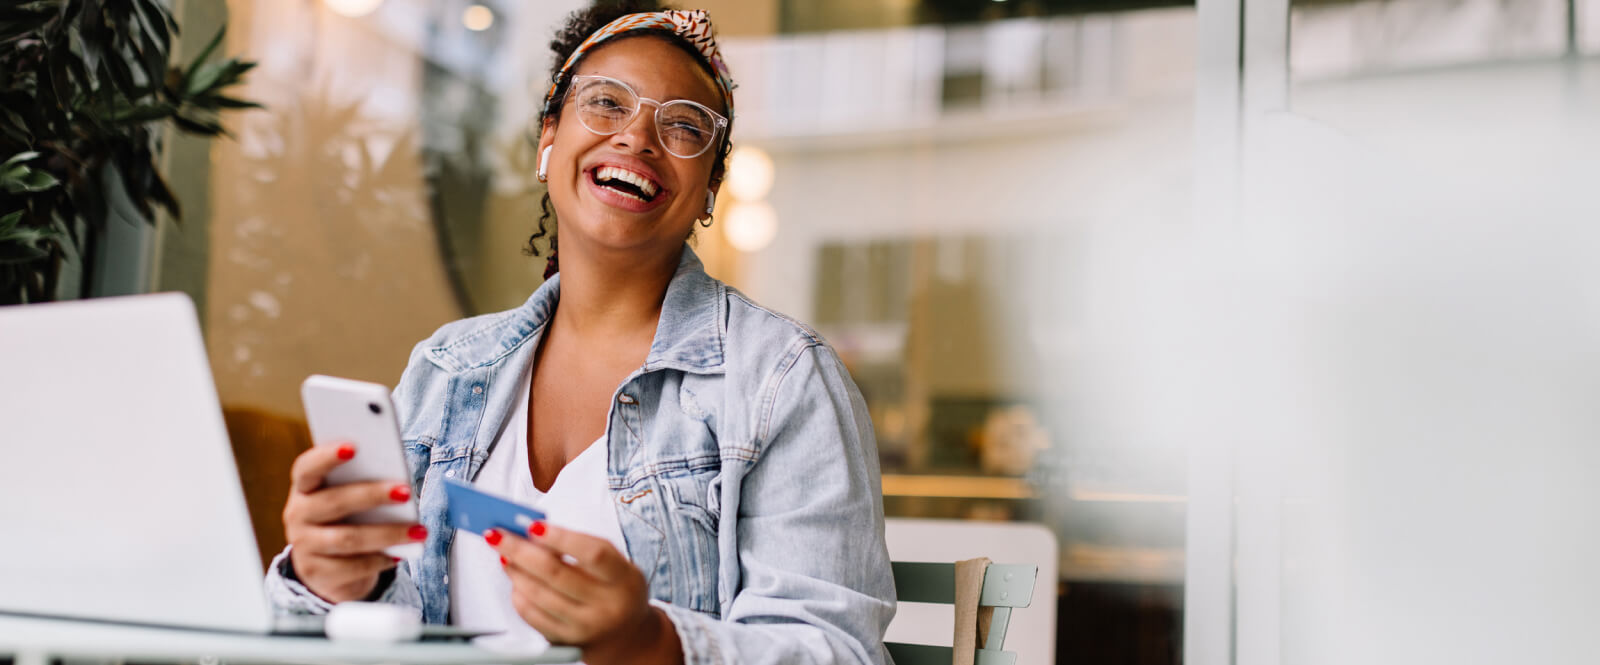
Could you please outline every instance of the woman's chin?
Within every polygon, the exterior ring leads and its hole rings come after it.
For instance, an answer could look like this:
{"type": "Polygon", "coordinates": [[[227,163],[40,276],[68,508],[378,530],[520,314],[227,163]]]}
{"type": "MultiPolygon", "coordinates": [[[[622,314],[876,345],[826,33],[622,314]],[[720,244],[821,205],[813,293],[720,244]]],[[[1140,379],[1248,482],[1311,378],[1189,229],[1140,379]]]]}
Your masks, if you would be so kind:
{"type": "Polygon", "coordinates": [[[574,243],[581,242],[597,255],[628,255],[640,257],[674,249],[680,245],[683,238],[688,236],[689,231],[685,227],[680,237],[665,232],[658,225],[661,220],[643,220],[632,214],[618,214],[614,211],[605,211],[589,217],[586,224],[563,224],[561,231],[564,243],[567,238],[577,235],[583,236],[581,241],[573,237],[574,243]]]}

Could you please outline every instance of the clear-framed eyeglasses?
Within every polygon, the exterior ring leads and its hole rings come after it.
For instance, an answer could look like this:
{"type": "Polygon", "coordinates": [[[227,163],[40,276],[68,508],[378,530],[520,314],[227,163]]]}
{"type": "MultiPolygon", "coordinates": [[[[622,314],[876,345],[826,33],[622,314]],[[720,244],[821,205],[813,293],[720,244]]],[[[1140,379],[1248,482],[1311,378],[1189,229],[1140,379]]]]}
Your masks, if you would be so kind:
{"type": "Polygon", "coordinates": [[[604,136],[614,135],[630,124],[643,103],[655,106],[654,124],[660,144],[672,155],[687,159],[698,157],[716,144],[730,122],[726,118],[700,103],[683,99],[664,102],[639,96],[627,83],[610,77],[595,75],[582,75],[573,77],[569,96],[580,121],[590,132],[604,136]]]}

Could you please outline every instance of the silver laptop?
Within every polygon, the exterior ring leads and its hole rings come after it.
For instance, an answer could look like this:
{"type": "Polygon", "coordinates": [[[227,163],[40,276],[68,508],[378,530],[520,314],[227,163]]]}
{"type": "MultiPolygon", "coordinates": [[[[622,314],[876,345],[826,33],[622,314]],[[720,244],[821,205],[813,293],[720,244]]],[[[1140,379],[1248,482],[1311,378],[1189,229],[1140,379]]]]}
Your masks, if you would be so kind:
{"type": "MultiPolygon", "coordinates": [[[[183,294],[157,294],[61,303],[0,307],[0,582],[0,612],[254,633],[320,633],[320,623],[301,620],[274,621],[265,597],[257,546],[192,303],[183,294]]],[[[471,635],[442,625],[427,632],[434,637],[471,635]]]]}

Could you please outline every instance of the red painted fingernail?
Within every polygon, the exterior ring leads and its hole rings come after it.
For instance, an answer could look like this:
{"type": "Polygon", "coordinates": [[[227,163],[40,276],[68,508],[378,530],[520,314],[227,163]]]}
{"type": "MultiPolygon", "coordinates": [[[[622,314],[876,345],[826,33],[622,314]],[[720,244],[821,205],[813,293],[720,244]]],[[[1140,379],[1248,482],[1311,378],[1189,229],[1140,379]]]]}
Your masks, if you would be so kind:
{"type": "Polygon", "coordinates": [[[341,444],[336,452],[338,459],[346,461],[353,459],[356,453],[355,447],[350,444],[341,444]]]}
{"type": "Polygon", "coordinates": [[[404,484],[394,486],[389,493],[389,498],[396,503],[403,503],[409,500],[411,496],[411,490],[409,486],[404,484]]]}
{"type": "Polygon", "coordinates": [[[399,557],[390,556],[392,562],[398,564],[402,559],[399,557]]]}
{"type": "Polygon", "coordinates": [[[424,525],[418,524],[409,528],[408,535],[412,540],[419,541],[425,540],[428,534],[428,530],[424,525]]]}
{"type": "Polygon", "coordinates": [[[529,533],[534,536],[543,536],[546,532],[546,527],[543,521],[535,521],[529,528],[529,533]]]}
{"type": "Polygon", "coordinates": [[[507,559],[503,556],[500,557],[500,562],[502,566],[506,566],[508,563],[507,559]]]}
{"type": "Polygon", "coordinates": [[[491,529],[484,533],[484,540],[491,546],[497,546],[502,541],[502,534],[496,529],[491,529]]]}

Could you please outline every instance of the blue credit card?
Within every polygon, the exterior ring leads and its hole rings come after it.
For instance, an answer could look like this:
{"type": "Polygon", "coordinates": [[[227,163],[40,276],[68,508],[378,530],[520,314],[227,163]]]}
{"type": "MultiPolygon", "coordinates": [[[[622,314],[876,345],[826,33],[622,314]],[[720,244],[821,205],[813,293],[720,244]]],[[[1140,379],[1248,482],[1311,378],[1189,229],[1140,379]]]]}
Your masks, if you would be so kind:
{"type": "Polygon", "coordinates": [[[480,491],[468,484],[447,478],[443,480],[447,501],[447,513],[450,524],[456,528],[481,535],[491,528],[496,528],[524,536],[532,523],[545,519],[545,513],[536,509],[518,504],[480,491]]]}

